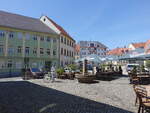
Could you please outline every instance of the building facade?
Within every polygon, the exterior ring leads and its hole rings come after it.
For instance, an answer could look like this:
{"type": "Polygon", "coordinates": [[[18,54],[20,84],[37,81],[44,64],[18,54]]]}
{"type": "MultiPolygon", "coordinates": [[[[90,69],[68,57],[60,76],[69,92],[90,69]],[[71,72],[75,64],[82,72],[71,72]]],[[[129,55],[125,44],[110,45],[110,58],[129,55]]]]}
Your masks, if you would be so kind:
{"type": "Polygon", "coordinates": [[[128,63],[126,60],[118,60],[129,54],[129,50],[131,49],[125,47],[123,48],[116,48],[108,51],[107,53],[107,57],[110,58],[110,62],[109,60],[108,63],[111,63],[115,65],[124,65],[128,63]]]}
{"type": "Polygon", "coordinates": [[[146,43],[144,42],[140,42],[142,43],[133,43],[129,44],[128,48],[131,50],[136,50],[138,48],[144,49],[144,47],[146,43]]]}
{"type": "Polygon", "coordinates": [[[107,48],[106,46],[101,43],[97,41],[79,41],[79,43],[78,43],[80,47],[80,57],[82,58],[92,54],[98,55],[100,57],[105,57],[106,56],[107,48]]]}
{"type": "Polygon", "coordinates": [[[33,18],[19,15],[0,11],[0,74],[6,74],[11,73],[16,74],[20,73],[22,68],[29,68],[33,67],[40,68],[45,67],[50,68],[52,64],[53,65],[57,66],[59,63],[59,37],[54,31],[50,29],[46,26],[38,19],[33,18]]]}
{"type": "Polygon", "coordinates": [[[59,50],[60,56],[60,66],[64,66],[63,67],[69,64],[73,64],[75,57],[74,59],[75,51],[75,41],[62,27],[53,21],[53,20],[46,16],[42,16],[40,20],[46,25],[50,28],[53,29],[59,36],[60,40],[59,44],[60,42],[59,46],[60,44],[60,50],[59,48],[60,52],[59,50]]]}
{"type": "Polygon", "coordinates": [[[75,60],[79,59],[80,57],[80,45],[76,44],[75,47],[75,60]]]}

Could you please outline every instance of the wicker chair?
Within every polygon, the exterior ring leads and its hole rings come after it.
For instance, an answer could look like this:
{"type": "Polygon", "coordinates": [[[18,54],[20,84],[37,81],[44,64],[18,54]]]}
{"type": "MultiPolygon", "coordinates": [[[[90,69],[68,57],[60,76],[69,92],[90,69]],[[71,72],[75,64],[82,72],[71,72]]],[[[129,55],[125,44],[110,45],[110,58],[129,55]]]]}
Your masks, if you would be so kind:
{"type": "Polygon", "coordinates": [[[146,91],[146,88],[139,85],[137,85],[133,84],[133,88],[135,92],[136,96],[135,102],[135,106],[137,105],[139,98],[138,100],[137,92],[146,91]]]}
{"type": "Polygon", "coordinates": [[[150,97],[147,96],[147,92],[146,89],[141,88],[137,87],[139,88],[136,88],[136,93],[137,97],[139,100],[139,106],[138,113],[141,113],[142,110],[142,113],[150,113],[150,97]]]}

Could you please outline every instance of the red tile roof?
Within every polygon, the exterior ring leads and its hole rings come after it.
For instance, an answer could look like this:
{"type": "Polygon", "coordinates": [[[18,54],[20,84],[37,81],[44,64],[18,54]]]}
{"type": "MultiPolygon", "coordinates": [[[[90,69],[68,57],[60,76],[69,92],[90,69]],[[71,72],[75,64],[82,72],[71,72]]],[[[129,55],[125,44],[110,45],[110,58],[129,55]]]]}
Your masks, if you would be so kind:
{"type": "Polygon", "coordinates": [[[49,20],[49,22],[50,20],[59,31],[60,29],[61,34],[62,34],[70,38],[75,41],[63,28],[64,27],[62,27],[55,22],[53,20],[46,16],[49,20]]]}
{"type": "Polygon", "coordinates": [[[107,52],[107,55],[121,55],[129,51],[129,48],[116,48],[107,52]]]}
{"type": "Polygon", "coordinates": [[[144,48],[147,49],[148,49],[148,47],[150,44],[150,40],[146,41],[144,48]]]}
{"type": "Polygon", "coordinates": [[[136,48],[144,48],[144,47],[146,43],[144,42],[140,43],[132,43],[132,45],[136,48]]]}
{"type": "Polygon", "coordinates": [[[146,41],[144,48],[145,49],[145,53],[149,54],[150,52],[150,40],[146,41]]]}

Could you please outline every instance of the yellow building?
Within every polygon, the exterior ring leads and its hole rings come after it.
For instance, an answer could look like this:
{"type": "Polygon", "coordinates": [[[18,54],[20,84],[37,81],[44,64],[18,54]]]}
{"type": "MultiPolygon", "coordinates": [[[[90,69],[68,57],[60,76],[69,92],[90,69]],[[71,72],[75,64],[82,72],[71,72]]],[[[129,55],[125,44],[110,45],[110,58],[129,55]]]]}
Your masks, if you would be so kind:
{"type": "Polygon", "coordinates": [[[38,19],[19,15],[6,12],[2,11],[0,11],[0,77],[3,75],[7,75],[11,73],[12,75],[20,73],[22,68],[26,68],[35,67],[39,68],[44,67],[50,68],[51,65],[59,65],[59,37],[56,32],[51,29],[44,24],[38,19]]]}

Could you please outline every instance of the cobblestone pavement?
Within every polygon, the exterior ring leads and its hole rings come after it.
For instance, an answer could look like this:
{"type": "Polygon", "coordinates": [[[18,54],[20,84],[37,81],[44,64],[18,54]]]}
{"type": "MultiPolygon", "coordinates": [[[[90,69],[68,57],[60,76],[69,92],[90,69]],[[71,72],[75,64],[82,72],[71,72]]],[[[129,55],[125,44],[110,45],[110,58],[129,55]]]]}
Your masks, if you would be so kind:
{"type": "Polygon", "coordinates": [[[129,85],[128,78],[126,77],[121,77],[121,78],[110,81],[99,81],[99,83],[91,84],[81,84],[76,81],[78,80],[63,80],[57,79],[56,82],[52,83],[44,83],[42,79],[24,81],[19,78],[14,79],[13,78],[11,82],[11,78],[6,80],[1,78],[0,83],[0,91],[1,89],[0,98],[0,113],[132,113],[137,112],[137,107],[134,106],[135,96],[133,91],[132,86],[129,85]]]}

